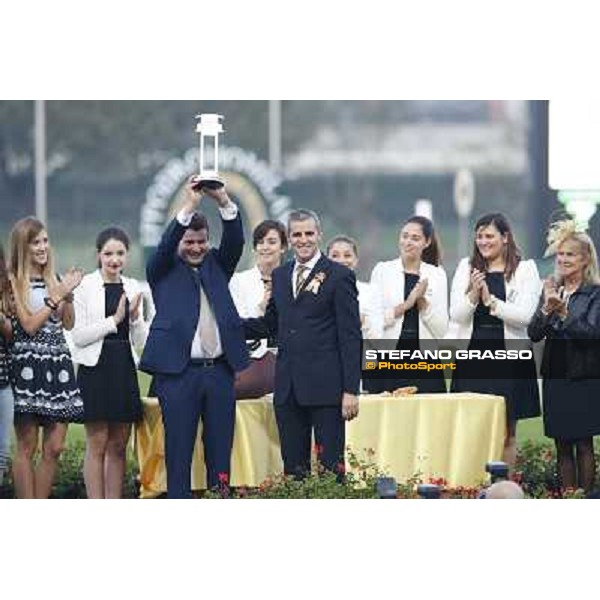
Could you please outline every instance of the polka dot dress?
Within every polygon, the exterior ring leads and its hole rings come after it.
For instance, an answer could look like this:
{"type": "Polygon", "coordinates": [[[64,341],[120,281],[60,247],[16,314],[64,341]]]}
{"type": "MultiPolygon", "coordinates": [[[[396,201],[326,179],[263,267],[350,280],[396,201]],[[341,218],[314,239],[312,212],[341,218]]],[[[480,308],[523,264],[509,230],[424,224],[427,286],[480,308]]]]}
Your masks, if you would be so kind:
{"type": "MultiPolygon", "coordinates": [[[[23,329],[17,320],[13,318],[13,328],[14,336],[11,350],[11,375],[15,399],[15,415],[30,415],[57,422],[81,422],[83,415],[83,405],[80,392],[77,385],[70,353],[64,336],[61,322],[52,315],[34,336],[29,336],[23,329]]],[[[35,280],[31,282],[29,303],[32,311],[37,312],[43,305],[43,298],[47,295],[44,281],[35,280]]]]}

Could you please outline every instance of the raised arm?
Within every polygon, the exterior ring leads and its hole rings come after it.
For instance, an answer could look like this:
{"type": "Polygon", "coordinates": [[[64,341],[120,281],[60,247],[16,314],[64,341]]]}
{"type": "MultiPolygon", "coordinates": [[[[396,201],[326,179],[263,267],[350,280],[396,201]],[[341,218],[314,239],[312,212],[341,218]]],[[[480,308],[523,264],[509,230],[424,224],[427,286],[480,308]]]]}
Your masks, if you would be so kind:
{"type": "Polygon", "coordinates": [[[175,262],[177,249],[180,241],[185,233],[187,227],[198,207],[203,191],[195,188],[197,181],[195,176],[189,179],[184,189],[185,197],[184,203],[176,218],[172,220],[162,236],[158,246],[153,254],[148,261],[146,268],[147,281],[152,284],[159,280],[167,274],[173,266],[175,262]]]}

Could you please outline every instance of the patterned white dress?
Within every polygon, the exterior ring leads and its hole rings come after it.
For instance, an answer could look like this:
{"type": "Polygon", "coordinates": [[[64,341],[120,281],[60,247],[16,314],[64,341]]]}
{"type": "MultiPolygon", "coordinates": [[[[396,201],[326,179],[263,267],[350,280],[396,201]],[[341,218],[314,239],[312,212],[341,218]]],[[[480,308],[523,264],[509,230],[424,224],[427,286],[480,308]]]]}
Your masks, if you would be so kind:
{"type": "MultiPolygon", "coordinates": [[[[14,338],[10,349],[11,359],[11,376],[14,392],[14,410],[16,419],[27,415],[35,417],[43,421],[58,422],[82,422],[83,414],[83,406],[80,391],[77,385],[70,353],[64,335],[61,321],[52,315],[33,336],[28,335],[21,326],[17,319],[13,319],[14,338]]],[[[43,280],[32,280],[30,284],[29,306],[34,313],[44,306],[43,298],[47,295],[46,286],[43,280]]]]}

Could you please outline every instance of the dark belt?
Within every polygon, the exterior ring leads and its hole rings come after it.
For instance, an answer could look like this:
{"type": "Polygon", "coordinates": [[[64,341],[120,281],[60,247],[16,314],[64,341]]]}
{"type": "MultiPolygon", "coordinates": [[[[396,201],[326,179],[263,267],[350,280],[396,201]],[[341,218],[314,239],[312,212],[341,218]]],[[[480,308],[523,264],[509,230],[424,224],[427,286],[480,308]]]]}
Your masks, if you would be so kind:
{"type": "Polygon", "coordinates": [[[226,360],[224,355],[214,358],[191,358],[189,363],[193,366],[204,367],[211,367],[217,364],[225,362],[226,360]]]}

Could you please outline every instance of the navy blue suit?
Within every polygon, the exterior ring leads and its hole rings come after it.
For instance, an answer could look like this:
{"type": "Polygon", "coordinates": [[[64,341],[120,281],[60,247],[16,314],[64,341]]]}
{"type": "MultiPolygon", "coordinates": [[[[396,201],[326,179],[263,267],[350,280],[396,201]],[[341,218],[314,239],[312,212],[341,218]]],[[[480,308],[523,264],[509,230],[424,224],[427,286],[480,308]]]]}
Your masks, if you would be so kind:
{"type": "Polygon", "coordinates": [[[223,235],[219,248],[209,250],[198,269],[193,269],[177,255],[178,244],[187,229],[175,219],[169,224],[156,251],[147,264],[147,278],[152,291],[156,312],[140,363],[140,369],[153,375],[152,392],[159,397],[165,430],[165,443],[168,497],[190,497],[192,456],[200,415],[203,422],[203,438],[208,487],[215,487],[229,478],[231,452],[235,419],[234,372],[243,369],[249,364],[242,323],[229,292],[228,283],[242,254],[244,239],[239,212],[235,220],[223,220],[223,235]],[[211,366],[192,364],[190,354],[199,319],[200,301],[199,282],[209,300],[216,320],[223,350],[223,357],[211,366]]]}
{"type": "Polygon", "coordinates": [[[343,392],[358,394],[361,374],[361,331],[355,274],[349,269],[321,255],[295,300],[293,296],[292,281],[294,260],[274,270],[272,276],[272,295],[263,318],[243,320],[248,339],[276,337],[278,344],[274,399],[274,404],[286,474],[301,475],[310,469],[311,432],[314,427],[315,441],[320,450],[320,460],[324,467],[335,472],[344,461],[345,429],[341,408],[343,392]],[[315,278],[323,280],[316,291],[314,282],[315,278]]]}

